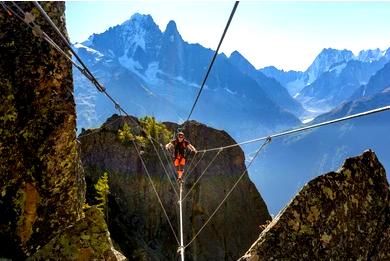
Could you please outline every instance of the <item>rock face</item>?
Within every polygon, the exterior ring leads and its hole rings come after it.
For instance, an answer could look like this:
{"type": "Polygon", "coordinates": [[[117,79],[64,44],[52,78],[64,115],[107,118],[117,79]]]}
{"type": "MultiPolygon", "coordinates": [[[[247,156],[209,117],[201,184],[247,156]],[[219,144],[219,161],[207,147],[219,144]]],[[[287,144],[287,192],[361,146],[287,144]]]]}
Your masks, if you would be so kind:
{"type": "MultiPolygon", "coordinates": [[[[71,64],[56,50],[52,48],[40,38],[34,36],[30,28],[14,16],[1,9],[0,19],[0,133],[0,259],[23,260],[29,256],[34,260],[90,260],[94,258],[109,260],[120,260],[124,258],[113,249],[104,219],[95,209],[91,209],[83,220],[83,205],[85,197],[85,186],[84,175],[79,155],[75,129],[76,123],[75,104],[73,94],[72,69],[71,64]],[[41,249],[33,258],[30,256],[41,249]]],[[[41,2],[42,6],[62,32],[66,33],[64,18],[65,2],[41,2]]],[[[35,20],[50,37],[61,46],[61,41],[54,31],[44,20],[31,2],[17,2],[18,7],[35,16],[35,20]]]]}
{"type": "MultiPolygon", "coordinates": [[[[59,230],[75,221],[81,216],[85,188],[77,147],[75,131],[75,105],[73,97],[73,89],[71,64],[59,53],[40,38],[34,36],[30,28],[14,16],[9,16],[3,9],[0,14],[0,94],[1,98],[0,111],[0,243],[0,256],[12,257],[18,260],[34,252],[40,246],[44,245],[59,230]]],[[[65,6],[64,2],[44,2],[43,7],[62,32],[66,32],[63,14],[65,6]]],[[[36,21],[56,42],[60,42],[54,31],[44,20],[31,2],[17,2],[24,11],[31,11],[36,17],[36,21]]]]}
{"type": "Polygon", "coordinates": [[[254,261],[263,260],[390,260],[390,202],[389,185],[387,181],[385,171],[375,154],[371,151],[366,151],[361,156],[347,159],[342,167],[336,172],[332,172],[319,177],[309,182],[296,196],[290,203],[271,223],[260,235],[258,239],[240,260],[254,261]]]}
{"type": "MultiPolygon", "coordinates": [[[[109,200],[109,227],[113,240],[118,243],[124,254],[132,260],[175,260],[178,254],[176,253],[178,245],[166,220],[137,154],[132,145],[126,146],[118,140],[118,131],[125,123],[134,128],[136,118],[113,116],[98,130],[84,132],[80,136],[83,163],[86,173],[87,184],[94,184],[103,171],[108,171],[111,194],[109,200]]],[[[229,198],[193,243],[186,248],[186,260],[236,260],[249,247],[260,231],[259,226],[270,218],[265,204],[255,187],[246,174],[229,198]]],[[[184,201],[184,244],[188,243],[209,217],[245,169],[243,152],[239,147],[221,152],[205,173],[203,177],[184,201]]],[[[154,149],[150,148],[143,148],[142,154],[160,197],[175,230],[178,235],[178,200],[154,149]]],[[[185,125],[185,135],[198,149],[236,143],[227,133],[213,129],[192,121],[185,125]]],[[[200,159],[199,163],[193,170],[188,172],[184,186],[184,195],[190,188],[215,156],[216,152],[208,152],[203,157],[198,153],[193,161],[192,166],[200,159]]],[[[165,168],[169,171],[176,190],[178,190],[171,164],[157,143],[157,150],[165,168]]],[[[165,123],[169,130],[175,130],[178,125],[171,123],[165,123]]],[[[187,166],[191,165],[191,156],[187,166]]]]}
{"type": "Polygon", "coordinates": [[[41,260],[109,260],[113,261],[115,260],[122,261],[127,259],[114,249],[110,239],[107,226],[102,212],[94,206],[85,213],[85,218],[78,221],[74,225],[67,228],[59,235],[54,238],[31,257],[27,259],[28,261],[41,260]]]}

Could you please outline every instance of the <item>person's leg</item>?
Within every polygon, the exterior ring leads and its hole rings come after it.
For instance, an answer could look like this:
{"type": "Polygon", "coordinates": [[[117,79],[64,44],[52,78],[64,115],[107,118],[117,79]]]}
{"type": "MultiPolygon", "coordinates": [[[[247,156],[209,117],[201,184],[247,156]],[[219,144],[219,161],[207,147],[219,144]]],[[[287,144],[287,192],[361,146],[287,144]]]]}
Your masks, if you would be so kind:
{"type": "Polygon", "coordinates": [[[185,158],[183,156],[181,159],[180,157],[179,164],[179,170],[178,175],[179,173],[179,179],[181,179],[184,171],[185,162],[185,158]]]}
{"type": "Polygon", "coordinates": [[[174,161],[174,163],[178,176],[179,180],[181,178],[182,174],[180,171],[180,158],[176,158],[174,161]]]}

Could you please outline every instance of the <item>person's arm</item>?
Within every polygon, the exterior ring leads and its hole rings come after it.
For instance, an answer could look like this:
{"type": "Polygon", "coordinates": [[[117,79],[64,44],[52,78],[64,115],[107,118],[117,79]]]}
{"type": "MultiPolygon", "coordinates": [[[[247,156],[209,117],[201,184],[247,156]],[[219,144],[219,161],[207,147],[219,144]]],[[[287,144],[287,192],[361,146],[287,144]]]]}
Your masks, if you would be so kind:
{"type": "Polygon", "coordinates": [[[166,150],[172,150],[174,146],[173,142],[172,141],[170,142],[169,143],[165,145],[166,150]]]}
{"type": "Polygon", "coordinates": [[[196,149],[193,145],[189,143],[187,146],[188,149],[195,153],[197,153],[197,150],[196,149]]]}

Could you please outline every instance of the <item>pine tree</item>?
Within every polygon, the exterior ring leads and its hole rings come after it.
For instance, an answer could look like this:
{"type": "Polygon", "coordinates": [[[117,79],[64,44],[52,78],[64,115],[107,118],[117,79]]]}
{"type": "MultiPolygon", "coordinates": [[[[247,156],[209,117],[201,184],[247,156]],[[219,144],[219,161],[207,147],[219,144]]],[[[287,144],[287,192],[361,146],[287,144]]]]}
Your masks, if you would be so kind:
{"type": "Polygon", "coordinates": [[[97,194],[97,196],[95,197],[97,201],[98,202],[97,207],[105,213],[106,217],[107,220],[108,218],[108,205],[107,207],[108,199],[108,194],[110,193],[109,189],[108,178],[108,174],[107,172],[103,172],[105,173],[99,178],[97,182],[94,186],[97,194]]]}

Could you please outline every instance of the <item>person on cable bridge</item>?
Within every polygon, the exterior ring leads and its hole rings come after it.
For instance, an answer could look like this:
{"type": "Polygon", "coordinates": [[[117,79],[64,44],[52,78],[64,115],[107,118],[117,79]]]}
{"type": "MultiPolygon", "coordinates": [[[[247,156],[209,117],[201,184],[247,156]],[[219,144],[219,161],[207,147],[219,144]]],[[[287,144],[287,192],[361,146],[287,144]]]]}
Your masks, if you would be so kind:
{"type": "Polygon", "coordinates": [[[174,157],[174,165],[175,165],[178,176],[177,178],[180,183],[182,180],[182,176],[184,171],[184,167],[186,162],[186,158],[187,152],[188,150],[194,152],[192,153],[197,153],[197,151],[193,145],[187,140],[186,140],[183,132],[178,132],[176,138],[164,146],[167,150],[172,152],[174,157]]]}

